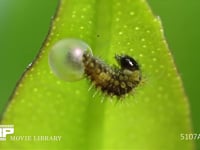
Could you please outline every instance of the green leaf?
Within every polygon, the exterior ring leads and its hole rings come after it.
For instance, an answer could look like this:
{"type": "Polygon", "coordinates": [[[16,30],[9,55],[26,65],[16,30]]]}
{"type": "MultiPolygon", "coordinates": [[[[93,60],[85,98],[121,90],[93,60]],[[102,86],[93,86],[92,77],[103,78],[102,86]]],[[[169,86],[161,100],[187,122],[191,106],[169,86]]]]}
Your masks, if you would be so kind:
{"type": "Polygon", "coordinates": [[[37,148],[44,149],[132,149],[149,149],[147,150],[173,149],[190,150],[194,148],[193,142],[189,140],[181,140],[181,134],[191,133],[191,129],[188,102],[183,89],[181,81],[163,35],[163,32],[159,18],[155,17],[144,0],[95,0],[61,0],[58,11],[52,25],[51,30],[37,58],[21,79],[2,118],[1,124],[14,124],[15,128],[15,133],[7,137],[7,142],[0,142],[0,148],[21,149],[37,148]],[[76,82],[64,82],[55,77],[51,72],[48,65],[48,54],[50,49],[58,40],[71,37],[81,39],[87,42],[94,51],[94,55],[100,57],[110,64],[115,63],[113,55],[122,53],[131,55],[139,62],[142,71],[143,81],[136,90],[121,101],[115,99],[108,96],[101,102],[103,97],[101,93],[93,97],[97,89],[87,91],[90,85],[87,78],[76,82]],[[55,136],[57,135],[62,136],[61,141],[34,141],[34,136],[55,136]],[[31,136],[32,140],[13,141],[14,136],[31,136]]]}

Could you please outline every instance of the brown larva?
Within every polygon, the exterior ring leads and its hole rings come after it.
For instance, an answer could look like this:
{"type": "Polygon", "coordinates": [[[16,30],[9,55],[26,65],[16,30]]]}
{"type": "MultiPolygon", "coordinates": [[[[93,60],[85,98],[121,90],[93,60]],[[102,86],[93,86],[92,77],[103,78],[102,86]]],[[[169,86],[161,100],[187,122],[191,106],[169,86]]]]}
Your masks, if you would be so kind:
{"type": "Polygon", "coordinates": [[[99,59],[93,56],[89,53],[84,53],[83,56],[84,71],[86,75],[92,82],[95,86],[97,88],[102,89],[100,90],[108,95],[120,97],[128,93],[134,89],[136,87],[137,87],[141,80],[141,72],[138,63],[131,57],[127,55],[116,55],[115,58],[120,66],[120,68],[114,67],[112,67],[106,64],[99,59]]]}
{"type": "Polygon", "coordinates": [[[82,79],[84,74],[88,77],[95,86],[97,88],[107,95],[120,97],[132,91],[136,87],[137,87],[141,80],[141,72],[138,63],[131,57],[127,55],[116,55],[115,57],[120,67],[112,67],[92,55],[92,51],[88,44],[78,39],[68,38],[70,39],[63,39],[57,42],[51,49],[49,56],[49,64],[52,71],[59,79],[64,80],[70,82],[76,81],[82,79]]]}

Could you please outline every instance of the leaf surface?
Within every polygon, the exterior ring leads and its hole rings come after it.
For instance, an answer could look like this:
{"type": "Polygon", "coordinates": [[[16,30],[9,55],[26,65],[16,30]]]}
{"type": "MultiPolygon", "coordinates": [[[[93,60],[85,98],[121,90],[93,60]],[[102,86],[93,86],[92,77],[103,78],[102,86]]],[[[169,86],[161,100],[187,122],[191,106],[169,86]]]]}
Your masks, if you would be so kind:
{"type": "Polygon", "coordinates": [[[0,147],[5,148],[31,148],[62,149],[66,148],[75,149],[144,149],[152,150],[161,149],[172,149],[191,150],[194,146],[192,141],[187,141],[181,140],[180,133],[191,133],[191,129],[188,102],[183,89],[181,81],[163,35],[163,30],[159,18],[155,17],[144,0],[81,0],[61,0],[59,8],[55,18],[54,18],[50,32],[37,58],[21,79],[5,112],[2,119],[1,124],[15,124],[15,132],[13,136],[25,135],[33,137],[31,141],[12,141],[9,137],[5,143],[0,143],[0,147]],[[130,94],[121,101],[106,95],[102,103],[103,95],[99,92],[94,98],[93,96],[97,90],[95,89],[88,91],[90,85],[87,78],[76,82],[65,82],[60,80],[51,73],[48,64],[48,55],[51,48],[57,41],[64,38],[76,38],[81,39],[88,43],[93,50],[95,56],[99,56],[109,64],[115,64],[114,54],[127,54],[132,56],[137,60],[141,67],[142,75],[142,83],[130,94]],[[59,135],[63,137],[60,142],[51,141],[47,142],[34,140],[34,136],[44,136],[42,135],[53,136],[59,135]]]}

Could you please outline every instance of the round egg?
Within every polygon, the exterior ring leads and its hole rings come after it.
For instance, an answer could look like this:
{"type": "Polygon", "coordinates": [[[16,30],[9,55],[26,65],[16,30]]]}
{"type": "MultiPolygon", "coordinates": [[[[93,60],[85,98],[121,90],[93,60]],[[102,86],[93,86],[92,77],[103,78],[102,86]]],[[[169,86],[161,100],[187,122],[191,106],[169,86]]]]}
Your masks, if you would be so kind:
{"type": "Polygon", "coordinates": [[[63,39],[54,44],[50,51],[49,56],[49,64],[52,71],[59,79],[66,81],[76,81],[81,79],[84,75],[84,65],[82,59],[83,59],[83,55],[84,53],[88,53],[92,54],[92,50],[91,50],[90,46],[81,40],[77,39],[70,38],[68,39],[63,39]]]}

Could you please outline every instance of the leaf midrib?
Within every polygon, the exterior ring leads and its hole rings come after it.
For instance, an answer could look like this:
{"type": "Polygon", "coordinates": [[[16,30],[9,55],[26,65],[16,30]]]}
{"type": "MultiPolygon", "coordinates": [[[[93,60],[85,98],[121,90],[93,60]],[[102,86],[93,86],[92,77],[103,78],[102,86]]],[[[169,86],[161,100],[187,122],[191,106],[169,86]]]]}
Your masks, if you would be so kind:
{"type": "MultiPolygon", "coordinates": [[[[96,4],[95,10],[94,23],[93,36],[91,47],[95,56],[99,57],[102,59],[107,60],[109,56],[110,43],[111,39],[111,28],[112,24],[111,20],[112,16],[112,1],[102,0],[97,0],[95,6],[96,4]],[[106,55],[102,53],[102,51],[106,51],[107,53],[106,55]],[[101,57],[104,56],[104,58],[101,57]]],[[[102,142],[104,126],[104,119],[105,115],[104,114],[104,110],[106,106],[106,102],[101,102],[103,97],[101,94],[101,92],[96,90],[97,89],[92,89],[94,90],[89,91],[90,96],[89,97],[89,101],[90,101],[87,109],[88,111],[87,119],[88,141],[88,148],[86,149],[90,149],[101,148],[103,144],[102,142]],[[94,92],[99,92],[100,96],[99,95],[95,96],[95,99],[93,96],[94,92]]]]}

